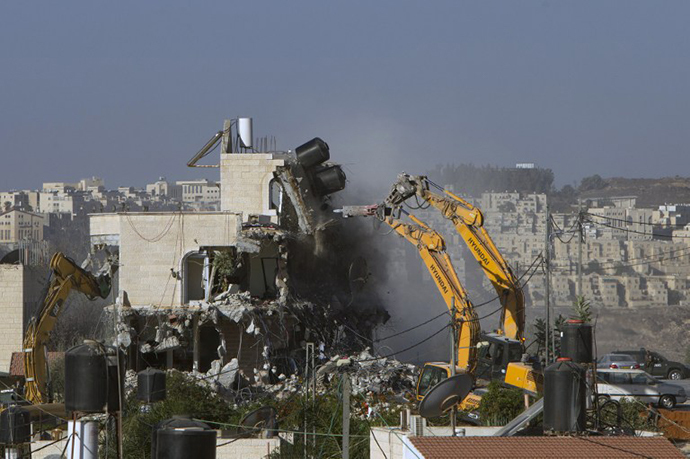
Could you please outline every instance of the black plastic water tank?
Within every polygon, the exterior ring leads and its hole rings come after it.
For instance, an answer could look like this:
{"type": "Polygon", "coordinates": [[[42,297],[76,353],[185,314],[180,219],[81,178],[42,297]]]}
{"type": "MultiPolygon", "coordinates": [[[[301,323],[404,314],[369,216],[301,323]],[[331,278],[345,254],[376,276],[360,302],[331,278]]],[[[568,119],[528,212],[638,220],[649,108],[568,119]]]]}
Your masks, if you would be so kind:
{"type": "Polygon", "coordinates": [[[166,373],[163,371],[150,368],[138,372],[137,399],[147,403],[151,403],[163,400],[166,398],[166,373]]]}
{"type": "Polygon", "coordinates": [[[592,325],[579,320],[568,320],[563,326],[561,334],[561,356],[569,358],[576,363],[586,364],[593,362],[593,354],[592,349],[593,345],[592,334],[592,325]]]}
{"type": "Polygon", "coordinates": [[[346,185],[346,176],[340,165],[333,165],[320,168],[314,173],[314,185],[316,193],[321,196],[330,194],[344,189],[346,185]]]}
{"type": "Polygon", "coordinates": [[[110,346],[106,347],[108,367],[108,413],[114,413],[120,410],[120,395],[124,395],[124,376],[126,367],[125,356],[124,352],[114,347],[110,346]]]}
{"type": "Polygon", "coordinates": [[[330,157],[329,147],[327,143],[320,138],[317,137],[296,148],[295,152],[298,162],[305,168],[309,168],[327,161],[330,157]]]}
{"type": "Polygon", "coordinates": [[[16,445],[30,442],[31,436],[31,425],[30,412],[15,404],[0,412],[0,443],[6,445],[16,445]]]}
{"type": "Polygon", "coordinates": [[[90,413],[106,413],[108,402],[108,366],[106,348],[101,344],[95,341],[85,341],[84,344],[76,346],[68,350],[65,355],[65,407],[67,411],[90,413]]]}
{"type": "Polygon", "coordinates": [[[547,367],[544,372],[544,408],[543,427],[545,432],[578,432],[585,430],[586,390],[585,369],[581,366],[572,362],[569,358],[559,358],[556,362],[547,367]]]}
{"type": "Polygon", "coordinates": [[[173,418],[157,424],[152,433],[152,459],[216,459],[216,440],[217,432],[205,424],[184,416],[173,416],[173,418]]]}

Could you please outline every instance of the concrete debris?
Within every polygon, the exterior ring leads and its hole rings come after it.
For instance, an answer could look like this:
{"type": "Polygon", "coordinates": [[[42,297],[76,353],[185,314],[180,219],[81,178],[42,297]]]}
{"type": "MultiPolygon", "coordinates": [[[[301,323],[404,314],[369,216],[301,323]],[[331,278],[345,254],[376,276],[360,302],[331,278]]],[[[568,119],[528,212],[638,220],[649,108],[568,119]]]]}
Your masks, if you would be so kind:
{"type": "MultiPolygon", "coordinates": [[[[367,349],[354,357],[335,356],[320,366],[316,372],[316,388],[317,396],[328,391],[341,374],[348,374],[351,378],[353,394],[359,394],[385,396],[391,396],[396,400],[400,402],[411,399],[415,389],[417,368],[413,365],[402,363],[394,359],[376,359],[367,349]]],[[[269,384],[256,383],[258,387],[280,400],[284,399],[297,392],[303,390],[304,381],[295,374],[289,375],[279,374],[276,382],[269,384]]]]}
{"type": "Polygon", "coordinates": [[[237,358],[233,358],[229,363],[223,366],[218,377],[218,383],[224,387],[229,389],[235,382],[237,374],[239,370],[239,363],[237,358]]]}

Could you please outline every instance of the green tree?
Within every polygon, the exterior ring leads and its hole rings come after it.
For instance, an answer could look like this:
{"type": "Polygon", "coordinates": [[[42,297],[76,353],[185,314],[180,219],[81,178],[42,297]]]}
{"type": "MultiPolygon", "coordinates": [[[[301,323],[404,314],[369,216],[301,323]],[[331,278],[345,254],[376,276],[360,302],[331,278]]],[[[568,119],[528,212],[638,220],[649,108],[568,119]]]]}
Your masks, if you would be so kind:
{"type": "Polygon", "coordinates": [[[608,184],[602,177],[597,174],[590,176],[582,179],[579,187],[579,191],[584,192],[582,191],[599,190],[605,188],[608,184]]]}
{"type": "Polygon", "coordinates": [[[580,320],[586,323],[590,323],[592,314],[591,309],[591,301],[586,300],[584,296],[578,296],[573,305],[573,319],[580,320]]]}
{"type": "Polygon", "coordinates": [[[487,392],[483,395],[478,408],[482,424],[487,426],[504,425],[514,418],[524,410],[524,400],[522,390],[515,388],[503,388],[499,381],[492,381],[487,388],[487,392]]]}
{"type": "MultiPolygon", "coordinates": [[[[546,324],[545,320],[541,318],[537,318],[533,324],[534,330],[534,339],[537,346],[537,356],[541,358],[545,358],[546,340],[546,324]]],[[[554,355],[560,355],[560,333],[566,320],[563,316],[559,314],[554,321],[553,330],[553,340],[555,347],[554,355]]]]}

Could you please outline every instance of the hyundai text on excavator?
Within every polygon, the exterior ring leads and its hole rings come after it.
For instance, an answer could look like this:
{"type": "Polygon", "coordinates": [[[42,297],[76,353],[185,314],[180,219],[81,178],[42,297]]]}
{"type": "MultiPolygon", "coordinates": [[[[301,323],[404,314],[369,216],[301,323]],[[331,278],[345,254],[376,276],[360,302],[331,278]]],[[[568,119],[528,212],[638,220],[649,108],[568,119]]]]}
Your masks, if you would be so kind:
{"type": "MultiPolygon", "coordinates": [[[[500,380],[506,385],[522,389],[525,393],[534,395],[541,391],[542,375],[529,363],[523,361],[525,316],[524,296],[519,282],[483,227],[483,213],[469,202],[438,186],[443,195],[430,191],[430,186],[436,186],[425,177],[401,174],[383,204],[370,206],[345,206],[342,211],[344,216],[375,216],[392,227],[395,231],[417,247],[447,305],[453,314],[452,303],[456,308],[454,316],[459,325],[458,348],[458,366],[460,370],[472,375],[475,379],[500,380]],[[501,305],[501,328],[495,333],[481,333],[479,320],[465,290],[460,283],[445,250],[445,243],[442,236],[401,207],[407,200],[414,197],[423,200],[440,211],[444,217],[451,221],[497,292],[501,305]],[[395,216],[405,213],[416,225],[404,223],[395,216]],[[438,269],[441,263],[431,264],[428,260],[445,259],[444,270],[438,269]]],[[[417,385],[417,399],[421,401],[430,388],[451,374],[449,362],[427,362],[420,376],[417,385]]],[[[476,404],[479,398],[471,393],[461,404],[461,408],[469,408],[476,404]]]]}
{"type": "Polygon", "coordinates": [[[111,276],[117,268],[117,263],[106,263],[98,275],[92,274],[78,266],[73,260],[58,252],[53,255],[50,262],[50,267],[52,271],[52,278],[41,309],[32,319],[26,331],[23,345],[25,370],[24,399],[33,405],[51,403],[52,399],[46,357],[46,344],[68,297],[72,289],[79,291],[90,299],[101,298],[107,298],[111,289],[111,276]]]}

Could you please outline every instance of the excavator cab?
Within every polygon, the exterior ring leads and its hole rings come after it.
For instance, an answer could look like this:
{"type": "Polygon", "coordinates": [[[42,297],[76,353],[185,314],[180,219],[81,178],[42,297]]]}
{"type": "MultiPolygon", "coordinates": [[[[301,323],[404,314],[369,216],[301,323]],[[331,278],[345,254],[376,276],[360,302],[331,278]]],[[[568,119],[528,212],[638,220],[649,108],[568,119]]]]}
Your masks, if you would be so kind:
{"type": "Polygon", "coordinates": [[[523,354],[523,347],[521,342],[495,333],[487,333],[482,335],[478,351],[478,358],[476,374],[476,379],[493,380],[504,380],[508,364],[512,362],[520,362],[523,354]]]}
{"type": "MultiPolygon", "coordinates": [[[[425,364],[417,382],[416,397],[418,401],[421,401],[429,390],[436,385],[450,376],[450,365],[442,362],[430,362],[425,364]]],[[[461,371],[458,368],[458,373],[461,371]]]]}
{"type": "MultiPolygon", "coordinates": [[[[541,392],[543,383],[542,376],[533,365],[522,361],[523,347],[521,342],[495,333],[483,333],[479,344],[476,374],[474,379],[488,381],[497,380],[503,382],[507,386],[521,389],[526,393],[533,395],[541,392]]],[[[442,362],[430,362],[425,364],[417,381],[416,394],[416,400],[421,401],[430,389],[451,375],[450,364],[442,362]]],[[[471,393],[460,405],[461,409],[470,410],[477,407],[480,399],[480,394],[471,393]]],[[[456,366],[456,373],[460,373],[464,370],[456,366]]]]}
{"type": "Polygon", "coordinates": [[[505,386],[522,389],[526,394],[536,395],[542,391],[543,383],[543,376],[540,371],[539,364],[523,361],[523,347],[521,342],[495,333],[482,334],[482,340],[479,345],[476,378],[486,380],[498,380],[503,382],[505,386]]]}
{"type": "MultiPolygon", "coordinates": [[[[442,381],[451,376],[451,368],[448,363],[440,362],[427,362],[424,366],[417,382],[416,395],[416,399],[419,401],[423,400],[428,391],[442,381]]],[[[459,404],[459,408],[464,411],[471,411],[477,408],[481,399],[480,395],[471,392],[459,404]]],[[[460,367],[456,367],[456,375],[464,372],[460,367]]]]}

